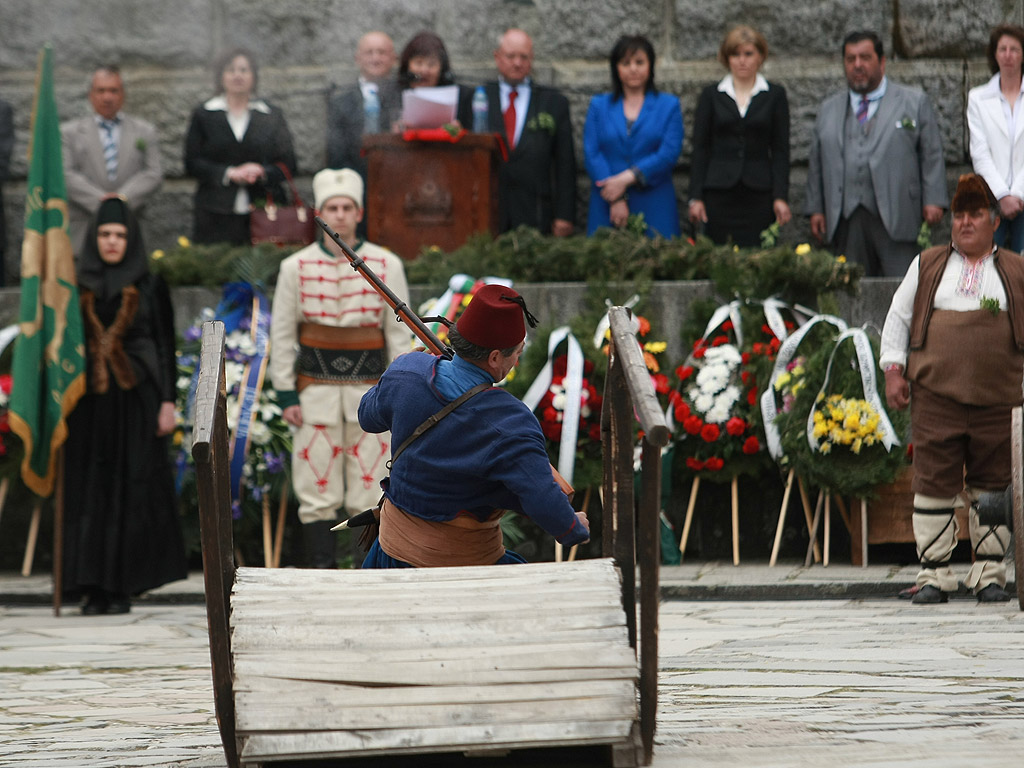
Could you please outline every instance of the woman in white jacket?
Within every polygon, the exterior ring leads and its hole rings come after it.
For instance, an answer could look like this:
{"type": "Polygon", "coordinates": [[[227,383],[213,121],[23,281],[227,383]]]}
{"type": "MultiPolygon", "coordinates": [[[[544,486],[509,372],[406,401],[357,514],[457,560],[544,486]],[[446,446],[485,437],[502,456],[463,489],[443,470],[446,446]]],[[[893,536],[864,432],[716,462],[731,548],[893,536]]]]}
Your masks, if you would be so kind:
{"type": "Polygon", "coordinates": [[[969,93],[967,112],[972,162],[975,172],[982,175],[999,201],[1002,222],[995,236],[996,245],[1020,252],[1024,249],[1024,135],[1024,85],[1021,80],[1024,69],[1024,27],[1013,25],[1001,25],[992,30],[986,56],[993,76],[986,84],[973,88],[969,93]]]}

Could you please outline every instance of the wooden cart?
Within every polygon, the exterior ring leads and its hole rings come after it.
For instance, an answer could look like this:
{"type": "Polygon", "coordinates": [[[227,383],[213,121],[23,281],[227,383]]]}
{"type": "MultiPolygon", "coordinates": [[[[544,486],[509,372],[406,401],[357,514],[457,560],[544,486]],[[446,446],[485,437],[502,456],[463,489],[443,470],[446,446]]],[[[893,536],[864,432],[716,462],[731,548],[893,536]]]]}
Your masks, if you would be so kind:
{"type": "Polygon", "coordinates": [[[447,753],[498,756],[543,748],[566,750],[565,761],[584,748],[612,766],[648,765],[652,757],[657,695],[657,595],[659,548],[660,449],[670,438],[624,308],[612,309],[612,344],[602,425],[605,453],[604,559],[516,566],[362,571],[286,570],[236,567],[233,562],[223,364],[224,325],[210,322],[204,326],[193,445],[197,473],[212,670],[217,719],[229,768],[286,762],[447,753]],[[637,522],[633,470],[634,409],[644,430],[643,485],[637,522]],[[640,652],[637,657],[636,580],[638,560],[640,580],[640,652]]]}

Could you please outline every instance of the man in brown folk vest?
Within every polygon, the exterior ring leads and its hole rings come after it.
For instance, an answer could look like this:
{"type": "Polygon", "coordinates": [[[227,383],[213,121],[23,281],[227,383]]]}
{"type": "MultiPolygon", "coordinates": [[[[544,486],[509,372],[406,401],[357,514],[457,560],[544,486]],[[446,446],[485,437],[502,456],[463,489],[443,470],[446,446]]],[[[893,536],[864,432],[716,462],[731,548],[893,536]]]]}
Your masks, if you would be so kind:
{"type": "Polygon", "coordinates": [[[914,532],[921,564],[913,603],[943,603],[958,584],[948,564],[957,541],[956,507],[970,503],[970,537],[976,559],[964,581],[982,603],[1008,601],[1003,558],[1011,536],[1005,526],[981,526],[974,505],[981,491],[1003,491],[1011,480],[1010,409],[1021,404],[1024,355],[1024,259],[1019,254],[995,247],[993,238],[1000,221],[998,203],[982,176],[968,173],[960,178],[952,204],[952,243],[923,251],[913,262],[895,294],[885,322],[880,363],[885,371],[888,405],[902,410],[910,403],[914,459],[914,532]]]}

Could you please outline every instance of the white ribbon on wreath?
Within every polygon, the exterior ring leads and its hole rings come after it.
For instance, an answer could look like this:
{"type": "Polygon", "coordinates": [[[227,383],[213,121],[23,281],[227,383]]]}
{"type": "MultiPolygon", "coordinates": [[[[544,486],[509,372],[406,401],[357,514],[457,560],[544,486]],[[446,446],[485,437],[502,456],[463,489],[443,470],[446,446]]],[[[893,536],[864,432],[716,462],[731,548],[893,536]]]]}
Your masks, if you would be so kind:
{"type": "Polygon", "coordinates": [[[767,446],[769,453],[774,460],[778,460],[782,455],[781,437],[776,423],[777,409],[775,398],[775,385],[778,378],[785,372],[788,365],[794,357],[797,349],[808,332],[819,322],[828,322],[843,332],[847,330],[847,323],[834,315],[818,315],[812,318],[786,339],[780,346],[768,385],[761,397],[761,411],[767,446]]]}
{"type": "Polygon", "coordinates": [[[711,334],[715,330],[728,319],[732,321],[736,342],[737,349],[741,349],[743,345],[740,310],[741,301],[737,300],[733,300],[727,304],[723,304],[716,309],[709,321],[704,332],[703,339],[707,339],[711,334]]]}
{"type": "Polygon", "coordinates": [[[584,358],[580,344],[572,334],[569,326],[563,326],[552,331],[548,343],[548,357],[547,361],[521,400],[531,411],[535,410],[552,383],[554,352],[564,340],[567,344],[567,367],[565,376],[562,382],[565,390],[565,406],[562,413],[562,426],[557,465],[558,471],[570,485],[573,481],[581,404],[584,358]]]}
{"type": "MultiPolygon", "coordinates": [[[[843,331],[837,339],[830,355],[824,380],[815,402],[825,396],[836,352],[843,341],[852,338],[860,372],[864,399],[879,416],[879,429],[881,433],[881,441],[888,452],[895,445],[901,445],[878,394],[875,374],[876,364],[869,338],[862,327],[843,331]]],[[[808,416],[807,427],[807,435],[808,443],[812,450],[818,451],[818,441],[814,435],[814,420],[815,408],[812,408],[808,416]]]]}

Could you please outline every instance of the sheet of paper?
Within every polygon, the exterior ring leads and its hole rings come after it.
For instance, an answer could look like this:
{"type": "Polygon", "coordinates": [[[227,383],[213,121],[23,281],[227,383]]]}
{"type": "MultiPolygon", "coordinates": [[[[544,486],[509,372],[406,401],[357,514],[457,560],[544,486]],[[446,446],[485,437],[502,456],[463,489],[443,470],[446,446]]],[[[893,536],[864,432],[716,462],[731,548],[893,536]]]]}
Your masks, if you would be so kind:
{"type": "Polygon", "coordinates": [[[404,91],[402,95],[403,101],[402,120],[407,128],[435,128],[454,121],[456,115],[459,92],[458,86],[449,86],[411,88],[404,91]]]}

